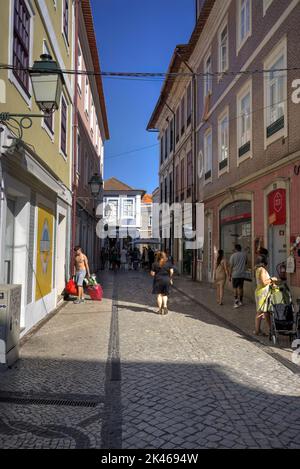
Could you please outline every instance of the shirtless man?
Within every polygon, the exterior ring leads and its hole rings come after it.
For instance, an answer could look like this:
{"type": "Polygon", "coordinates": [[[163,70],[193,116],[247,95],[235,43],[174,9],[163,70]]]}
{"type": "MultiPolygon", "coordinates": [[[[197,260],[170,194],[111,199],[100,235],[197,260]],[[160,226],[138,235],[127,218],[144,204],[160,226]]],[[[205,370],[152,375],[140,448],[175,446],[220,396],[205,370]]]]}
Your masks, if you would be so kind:
{"type": "Polygon", "coordinates": [[[86,276],[90,276],[88,261],[87,257],[83,254],[80,246],[76,246],[74,249],[75,253],[74,262],[74,273],[76,277],[76,279],[75,279],[78,289],[78,299],[73,303],[78,304],[84,302],[83,293],[83,281],[86,276]]]}

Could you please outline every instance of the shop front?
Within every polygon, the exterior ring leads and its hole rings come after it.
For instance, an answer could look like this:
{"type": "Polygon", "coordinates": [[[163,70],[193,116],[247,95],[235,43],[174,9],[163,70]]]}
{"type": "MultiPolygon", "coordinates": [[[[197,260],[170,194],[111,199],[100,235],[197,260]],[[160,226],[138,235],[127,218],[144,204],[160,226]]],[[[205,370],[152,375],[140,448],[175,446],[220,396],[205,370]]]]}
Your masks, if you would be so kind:
{"type": "Polygon", "coordinates": [[[219,213],[220,221],[220,248],[224,250],[225,257],[228,261],[234,250],[235,244],[240,244],[242,248],[242,251],[246,252],[248,259],[248,268],[252,268],[252,220],[251,201],[245,200],[237,200],[222,208],[219,213]]]}

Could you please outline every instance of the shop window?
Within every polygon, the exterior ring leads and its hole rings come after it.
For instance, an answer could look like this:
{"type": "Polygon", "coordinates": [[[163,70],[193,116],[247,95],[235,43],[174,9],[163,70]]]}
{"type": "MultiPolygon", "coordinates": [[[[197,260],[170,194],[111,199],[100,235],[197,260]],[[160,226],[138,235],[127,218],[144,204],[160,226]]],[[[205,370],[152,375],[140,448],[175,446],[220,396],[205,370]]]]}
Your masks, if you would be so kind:
{"type": "Polygon", "coordinates": [[[242,200],[238,200],[224,207],[220,212],[220,248],[224,250],[225,257],[228,261],[233,252],[235,244],[241,244],[243,252],[246,252],[248,259],[248,268],[251,268],[252,244],[252,240],[251,236],[252,230],[251,203],[250,201],[242,200]]]}

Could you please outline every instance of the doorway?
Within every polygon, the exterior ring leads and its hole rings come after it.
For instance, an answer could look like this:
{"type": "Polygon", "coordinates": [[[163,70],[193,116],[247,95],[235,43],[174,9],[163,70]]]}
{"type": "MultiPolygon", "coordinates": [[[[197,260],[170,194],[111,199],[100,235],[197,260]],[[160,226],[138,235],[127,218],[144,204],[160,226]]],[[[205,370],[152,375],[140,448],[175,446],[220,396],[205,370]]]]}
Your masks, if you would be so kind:
{"type": "Polygon", "coordinates": [[[56,261],[56,291],[59,296],[65,288],[66,272],[66,218],[64,214],[59,213],[58,217],[57,238],[56,261]]]}
{"type": "Polygon", "coordinates": [[[4,280],[6,284],[13,284],[13,275],[14,253],[14,244],[15,226],[16,204],[13,199],[7,199],[6,224],[5,238],[5,242],[4,257],[5,255],[4,264],[4,280]]]}
{"type": "Polygon", "coordinates": [[[279,276],[278,270],[281,263],[286,262],[287,255],[286,236],[286,225],[269,225],[269,237],[268,241],[269,251],[269,260],[270,274],[273,276],[279,276]]]}

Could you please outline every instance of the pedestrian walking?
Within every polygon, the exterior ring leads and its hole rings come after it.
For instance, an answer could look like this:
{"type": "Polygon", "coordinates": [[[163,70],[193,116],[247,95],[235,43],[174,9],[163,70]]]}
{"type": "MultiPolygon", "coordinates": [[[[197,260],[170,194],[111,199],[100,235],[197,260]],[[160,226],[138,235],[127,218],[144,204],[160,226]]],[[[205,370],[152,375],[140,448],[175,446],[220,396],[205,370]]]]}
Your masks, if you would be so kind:
{"type": "Polygon", "coordinates": [[[87,256],[83,254],[82,250],[80,246],[76,246],[74,249],[75,254],[74,257],[74,267],[75,281],[77,285],[78,291],[78,298],[73,303],[77,304],[84,302],[83,282],[86,276],[89,278],[90,274],[89,266],[87,256]]]}
{"type": "Polygon", "coordinates": [[[121,267],[122,270],[126,271],[127,263],[127,256],[128,254],[126,249],[124,248],[122,248],[120,257],[121,267]]]}
{"type": "Polygon", "coordinates": [[[173,270],[172,265],[168,260],[167,256],[165,252],[159,251],[156,256],[156,260],[153,264],[151,268],[151,274],[154,278],[153,283],[153,289],[152,293],[157,295],[157,302],[159,310],[157,314],[168,314],[168,304],[169,288],[172,283],[173,270]]]}
{"type": "Polygon", "coordinates": [[[148,262],[150,272],[155,259],[155,255],[154,252],[151,247],[148,250],[148,262]]]}
{"type": "Polygon", "coordinates": [[[266,335],[261,330],[261,323],[262,319],[265,319],[269,327],[269,332],[271,325],[269,300],[268,302],[270,286],[271,285],[279,280],[275,277],[270,277],[267,268],[268,261],[267,259],[267,255],[263,254],[264,255],[259,255],[256,261],[255,270],[256,282],[257,286],[255,291],[256,311],[255,325],[255,329],[253,333],[256,335],[266,335]]]}
{"type": "Polygon", "coordinates": [[[235,252],[231,255],[229,263],[229,278],[232,283],[234,291],[234,297],[235,299],[234,304],[234,308],[237,308],[243,305],[243,289],[244,283],[245,273],[247,262],[247,256],[245,252],[242,252],[242,248],[240,244],[235,244],[235,252]]]}
{"type": "Polygon", "coordinates": [[[224,288],[227,278],[229,278],[229,273],[227,263],[225,258],[224,257],[224,251],[219,249],[217,259],[215,264],[214,273],[213,277],[216,284],[217,292],[217,302],[219,305],[223,305],[224,289],[224,288]]]}

